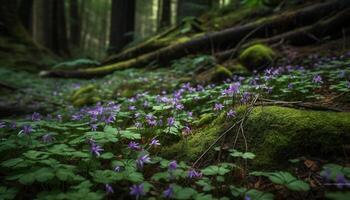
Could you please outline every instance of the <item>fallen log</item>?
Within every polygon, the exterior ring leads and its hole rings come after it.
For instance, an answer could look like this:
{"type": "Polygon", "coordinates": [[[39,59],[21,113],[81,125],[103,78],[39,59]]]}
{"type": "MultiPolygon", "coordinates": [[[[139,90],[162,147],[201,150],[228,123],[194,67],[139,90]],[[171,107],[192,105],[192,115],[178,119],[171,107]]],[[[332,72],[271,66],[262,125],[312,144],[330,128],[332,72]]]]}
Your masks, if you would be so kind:
{"type": "Polygon", "coordinates": [[[295,11],[291,11],[273,16],[262,20],[231,28],[222,31],[210,33],[203,36],[181,44],[169,46],[137,57],[136,58],[101,67],[84,69],[73,71],[45,71],[41,73],[42,76],[59,77],[89,78],[107,75],[117,70],[135,67],[142,67],[154,61],[158,61],[160,63],[167,63],[171,60],[195,53],[205,53],[210,51],[210,49],[226,49],[230,46],[234,46],[238,43],[248,34],[255,30],[251,37],[253,38],[262,37],[268,37],[285,32],[292,29],[315,23],[332,12],[338,12],[349,6],[350,1],[346,0],[335,0],[313,5],[295,11]],[[257,31],[257,27],[261,27],[257,31]]]}
{"type": "Polygon", "coordinates": [[[319,42],[320,38],[327,36],[342,33],[338,30],[341,30],[350,26],[350,9],[346,9],[325,20],[322,20],[314,24],[309,26],[303,27],[265,39],[260,39],[250,42],[246,43],[242,48],[236,48],[225,51],[220,53],[216,55],[217,62],[223,62],[231,58],[238,56],[239,50],[252,45],[261,43],[270,45],[283,41],[284,43],[288,42],[293,45],[308,45],[314,43],[319,42]]]}

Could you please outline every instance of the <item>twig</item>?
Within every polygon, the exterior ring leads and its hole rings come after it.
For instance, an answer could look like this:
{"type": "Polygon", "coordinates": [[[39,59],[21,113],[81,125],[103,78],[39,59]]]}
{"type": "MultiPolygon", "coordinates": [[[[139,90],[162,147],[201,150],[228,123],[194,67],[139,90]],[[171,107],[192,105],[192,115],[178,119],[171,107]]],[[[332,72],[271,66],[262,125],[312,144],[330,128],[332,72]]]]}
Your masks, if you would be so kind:
{"type": "MultiPolygon", "coordinates": [[[[249,108],[247,108],[242,118],[236,122],[231,126],[224,132],[208,147],[199,157],[193,164],[192,167],[194,168],[197,164],[210,150],[213,146],[217,144],[218,140],[219,141],[238,124],[242,124],[240,126],[244,127],[242,125],[247,116],[250,114],[253,109],[254,106],[257,100],[259,95],[256,95],[249,108]]],[[[247,142],[245,139],[246,147],[247,149],[247,142]]],[[[237,133],[236,138],[238,134],[239,133],[237,133]]],[[[242,133],[243,135],[245,134],[243,133],[242,133]]],[[[245,136],[244,137],[246,140],[245,136]]]]}

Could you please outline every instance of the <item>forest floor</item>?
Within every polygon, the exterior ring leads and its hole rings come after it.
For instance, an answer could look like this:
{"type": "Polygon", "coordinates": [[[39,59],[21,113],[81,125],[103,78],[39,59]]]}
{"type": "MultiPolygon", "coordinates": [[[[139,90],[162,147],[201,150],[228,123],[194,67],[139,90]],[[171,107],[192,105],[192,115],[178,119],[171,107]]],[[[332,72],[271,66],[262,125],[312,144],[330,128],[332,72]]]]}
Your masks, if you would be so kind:
{"type": "Polygon", "coordinates": [[[243,199],[247,200],[292,199],[326,199],[344,200],[350,198],[350,40],[344,37],[336,40],[325,39],[317,44],[301,47],[283,44],[276,47],[279,57],[274,66],[260,71],[249,72],[234,59],[218,64],[213,55],[197,54],[173,60],[167,67],[132,68],[115,72],[99,79],[46,78],[33,73],[0,67],[0,155],[0,199],[160,199],[164,198],[181,199],[243,199]]]}

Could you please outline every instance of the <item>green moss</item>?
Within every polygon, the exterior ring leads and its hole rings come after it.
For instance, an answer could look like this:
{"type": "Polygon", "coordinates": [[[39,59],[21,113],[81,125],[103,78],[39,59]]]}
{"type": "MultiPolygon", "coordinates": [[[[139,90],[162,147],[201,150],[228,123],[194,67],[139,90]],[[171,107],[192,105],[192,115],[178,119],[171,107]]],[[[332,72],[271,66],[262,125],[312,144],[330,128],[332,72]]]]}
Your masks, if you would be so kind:
{"type": "Polygon", "coordinates": [[[88,85],[84,87],[82,87],[73,92],[71,99],[73,101],[77,100],[78,98],[84,94],[88,94],[94,91],[97,88],[93,85],[88,85]]]}
{"type": "Polygon", "coordinates": [[[220,66],[216,66],[214,73],[212,74],[211,81],[214,82],[219,82],[232,77],[232,75],[233,75],[231,71],[225,67],[218,65],[220,66]]]}
{"type": "Polygon", "coordinates": [[[74,106],[77,107],[81,107],[83,106],[96,104],[97,102],[101,101],[101,98],[95,95],[97,90],[95,86],[91,84],[74,91],[71,97],[71,100],[74,106]]]}
{"type": "Polygon", "coordinates": [[[255,70],[259,70],[266,67],[270,64],[276,59],[277,55],[271,48],[262,44],[256,44],[254,45],[249,47],[242,51],[242,52],[239,57],[239,60],[243,66],[244,66],[251,71],[255,70]]]}
{"type": "Polygon", "coordinates": [[[197,126],[201,126],[211,123],[215,117],[216,116],[212,113],[206,113],[200,116],[202,117],[198,120],[194,122],[197,126]]]}
{"type": "MultiPolygon", "coordinates": [[[[266,166],[287,163],[288,159],[303,156],[313,156],[328,159],[338,158],[343,155],[341,147],[350,143],[350,113],[341,113],[317,111],[310,111],[272,106],[269,107],[256,107],[253,111],[246,123],[244,131],[248,141],[249,151],[253,152],[257,155],[253,162],[255,166],[266,166]]],[[[221,115],[207,125],[195,131],[191,137],[163,150],[165,156],[175,156],[189,161],[193,161],[213,143],[222,132],[226,130],[233,122],[225,121],[225,116],[221,115]]],[[[245,109],[241,108],[237,110],[239,114],[245,109]]],[[[232,136],[235,131],[235,129],[227,135],[232,136]]]]}
{"type": "Polygon", "coordinates": [[[83,106],[96,104],[96,103],[101,101],[101,98],[100,97],[92,96],[84,96],[79,98],[74,101],[73,100],[73,105],[76,107],[83,107],[83,106]]]}

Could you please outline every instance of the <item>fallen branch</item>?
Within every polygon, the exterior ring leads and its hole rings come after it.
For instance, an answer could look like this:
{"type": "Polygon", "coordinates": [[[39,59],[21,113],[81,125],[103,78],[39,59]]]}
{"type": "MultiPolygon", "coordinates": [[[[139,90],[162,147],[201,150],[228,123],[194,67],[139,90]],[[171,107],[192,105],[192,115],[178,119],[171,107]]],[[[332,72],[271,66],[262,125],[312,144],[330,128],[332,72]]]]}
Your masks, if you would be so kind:
{"type": "Polygon", "coordinates": [[[230,46],[235,46],[248,34],[252,32],[261,26],[259,29],[252,34],[251,38],[264,37],[271,37],[271,35],[279,34],[292,29],[312,24],[331,12],[338,12],[349,6],[350,1],[344,0],[334,0],[328,2],[312,5],[295,11],[291,11],[273,16],[260,21],[256,21],[248,24],[227,29],[217,32],[210,33],[187,42],[166,47],[153,52],[148,53],[129,60],[109,65],[96,68],[83,69],[75,71],[47,71],[40,74],[44,76],[59,77],[65,77],[88,78],[106,75],[118,70],[135,67],[142,67],[153,61],[157,61],[161,63],[167,63],[171,60],[195,53],[207,53],[211,48],[220,49],[225,49],[230,46]]]}
{"type": "MultiPolygon", "coordinates": [[[[350,9],[346,9],[325,20],[320,21],[312,25],[304,27],[299,28],[295,30],[280,34],[270,38],[257,40],[243,46],[247,47],[254,44],[260,43],[269,44],[279,43],[277,42],[281,41],[285,42],[288,41],[292,44],[298,45],[302,45],[314,43],[319,42],[321,38],[326,36],[335,34],[339,34],[339,30],[341,30],[346,27],[350,26],[350,9]]],[[[230,50],[225,51],[215,55],[219,62],[222,62],[233,57],[233,56],[237,56],[239,52],[239,48],[235,48],[230,50]]]]}

